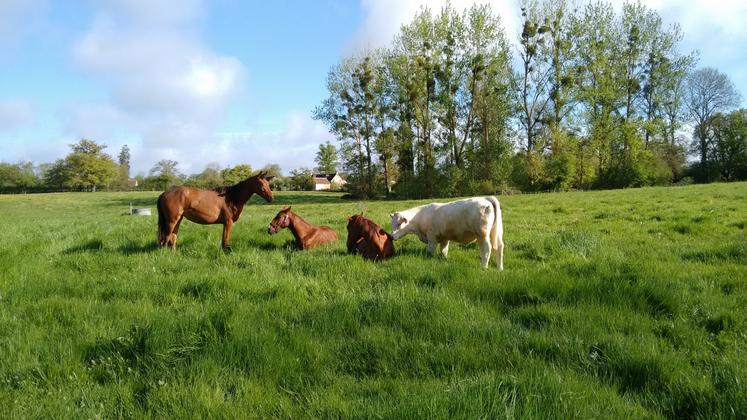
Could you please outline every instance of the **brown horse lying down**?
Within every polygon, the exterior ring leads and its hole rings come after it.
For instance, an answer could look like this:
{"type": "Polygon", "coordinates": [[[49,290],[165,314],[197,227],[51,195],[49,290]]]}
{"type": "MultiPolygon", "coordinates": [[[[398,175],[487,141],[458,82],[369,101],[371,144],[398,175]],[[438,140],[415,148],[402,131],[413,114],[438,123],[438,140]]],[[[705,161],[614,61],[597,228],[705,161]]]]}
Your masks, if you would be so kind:
{"type": "Polygon", "coordinates": [[[295,243],[298,250],[310,249],[317,246],[333,242],[337,240],[337,235],[330,227],[326,226],[317,227],[310,224],[296,214],[291,211],[291,206],[280,211],[270,223],[268,227],[268,233],[271,235],[276,233],[285,228],[289,228],[295,239],[295,243]]]}
{"type": "Polygon", "coordinates": [[[201,224],[223,224],[222,246],[224,250],[230,250],[229,239],[233,223],[237,221],[247,200],[255,193],[263,197],[266,201],[271,202],[273,198],[269,184],[265,178],[266,173],[262,172],[234,185],[209,190],[187,187],[174,187],[160,195],[157,202],[158,214],[158,244],[175,249],[179,225],[184,217],[193,222],[201,224]]]}
{"type": "Polygon", "coordinates": [[[391,235],[385,231],[377,224],[361,215],[348,216],[348,223],[347,228],[348,232],[347,243],[347,247],[348,253],[356,253],[360,254],[365,258],[377,261],[389,258],[394,255],[394,247],[391,235]]]}

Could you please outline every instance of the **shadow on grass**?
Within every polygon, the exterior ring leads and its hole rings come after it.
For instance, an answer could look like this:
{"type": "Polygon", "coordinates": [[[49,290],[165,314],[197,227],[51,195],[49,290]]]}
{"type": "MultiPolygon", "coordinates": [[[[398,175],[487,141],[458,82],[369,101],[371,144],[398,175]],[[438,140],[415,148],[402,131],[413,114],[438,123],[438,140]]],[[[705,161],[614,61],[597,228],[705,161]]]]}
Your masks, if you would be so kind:
{"type": "Polygon", "coordinates": [[[104,243],[100,240],[89,240],[91,241],[71,247],[63,251],[63,254],[70,255],[70,254],[87,253],[92,253],[99,252],[104,250],[104,243]]]}
{"type": "Polygon", "coordinates": [[[119,247],[117,251],[123,254],[128,255],[147,253],[153,252],[159,248],[155,241],[151,241],[144,244],[132,241],[128,241],[127,243],[119,247]]]}
{"type": "Polygon", "coordinates": [[[281,250],[288,248],[293,240],[280,244],[274,242],[264,241],[253,238],[250,239],[238,241],[235,243],[241,243],[242,247],[247,248],[251,248],[258,249],[266,251],[270,251],[281,250]]]}

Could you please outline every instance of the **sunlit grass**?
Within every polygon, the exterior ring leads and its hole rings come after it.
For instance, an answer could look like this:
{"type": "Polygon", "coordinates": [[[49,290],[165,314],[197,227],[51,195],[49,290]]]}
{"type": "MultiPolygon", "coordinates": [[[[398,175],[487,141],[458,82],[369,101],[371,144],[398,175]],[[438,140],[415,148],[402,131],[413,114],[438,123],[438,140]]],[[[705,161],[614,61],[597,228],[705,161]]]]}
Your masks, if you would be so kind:
{"type": "Polygon", "coordinates": [[[155,248],[155,218],[127,216],[129,205],[153,207],[157,193],[95,193],[0,196],[0,417],[373,417],[539,417],[544,418],[747,417],[747,240],[747,183],[500,197],[504,211],[506,271],[480,269],[477,246],[452,246],[447,260],[426,256],[424,245],[411,236],[396,242],[397,258],[376,264],[345,254],[346,216],[361,211],[388,229],[388,213],[424,203],[420,201],[342,201],[337,194],[279,193],[270,205],[254,197],[233,230],[231,255],[220,252],[220,227],[183,223],[176,252],[155,248]],[[331,225],[342,237],[336,244],[303,252],[293,251],[288,230],[270,237],[265,228],[277,211],[287,205],[311,223],[331,225]]]}

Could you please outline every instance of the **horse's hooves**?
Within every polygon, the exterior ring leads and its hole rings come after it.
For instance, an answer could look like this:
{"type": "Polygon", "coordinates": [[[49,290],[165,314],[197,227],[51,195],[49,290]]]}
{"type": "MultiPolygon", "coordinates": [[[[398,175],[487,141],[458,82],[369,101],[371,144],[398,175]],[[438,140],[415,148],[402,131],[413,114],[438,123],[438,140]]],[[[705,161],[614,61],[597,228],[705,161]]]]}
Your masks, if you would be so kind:
{"type": "Polygon", "coordinates": [[[233,252],[231,247],[229,246],[225,246],[221,249],[223,249],[224,253],[229,254],[233,252]]]}

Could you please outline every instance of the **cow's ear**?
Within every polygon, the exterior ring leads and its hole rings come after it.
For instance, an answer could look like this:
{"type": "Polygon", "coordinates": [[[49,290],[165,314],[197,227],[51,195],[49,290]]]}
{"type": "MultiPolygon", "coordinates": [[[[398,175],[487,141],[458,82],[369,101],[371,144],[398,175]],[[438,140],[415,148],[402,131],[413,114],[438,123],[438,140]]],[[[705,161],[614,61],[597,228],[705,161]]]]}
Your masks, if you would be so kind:
{"type": "Polygon", "coordinates": [[[401,218],[401,223],[406,223],[404,224],[408,223],[408,220],[406,218],[402,217],[401,218]]]}

